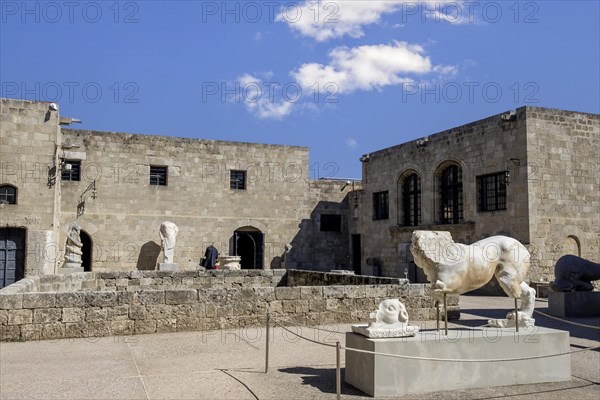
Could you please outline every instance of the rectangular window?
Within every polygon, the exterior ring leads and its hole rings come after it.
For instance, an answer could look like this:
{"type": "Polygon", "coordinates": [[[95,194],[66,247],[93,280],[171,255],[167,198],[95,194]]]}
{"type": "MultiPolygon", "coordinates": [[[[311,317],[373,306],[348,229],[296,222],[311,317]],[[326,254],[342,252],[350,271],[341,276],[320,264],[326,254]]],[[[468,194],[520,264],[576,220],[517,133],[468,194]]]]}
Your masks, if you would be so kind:
{"type": "Polygon", "coordinates": [[[62,160],[61,167],[61,181],[81,181],[81,176],[80,172],[81,170],[81,160],[62,160]]]}
{"type": "Polygon", "coordinates": [[[150,166],[150,171],[149,184],[155,186],[167,186],[168,167],[164,166],[150,166]]]}
{"type": "Polygon", "coordinates": [[[337,232],[341,232],[341,215],[331,214],[321,214],[320,219],[320,231],[337,232]]]}
{"type": "Polygon", "coordinates": [[[373,220],[384,220],[389,219],[389,195],[388,191],[373,193],[373,220]]]}
{"type": "Polygon", "coordinates": [[[501,210],[506,210],[506,195],[507,191],[506,182],[506,173],[504,172],[480,176],[477,177],[478,191],[478,207],[481,212],[501,210]]]}
{"type": "Polygon", "coordinates": [[[246,188],[246,171],[235,170],[231,170],[230,173],[230,189],[239,190],[245,190],[246,188]]]}

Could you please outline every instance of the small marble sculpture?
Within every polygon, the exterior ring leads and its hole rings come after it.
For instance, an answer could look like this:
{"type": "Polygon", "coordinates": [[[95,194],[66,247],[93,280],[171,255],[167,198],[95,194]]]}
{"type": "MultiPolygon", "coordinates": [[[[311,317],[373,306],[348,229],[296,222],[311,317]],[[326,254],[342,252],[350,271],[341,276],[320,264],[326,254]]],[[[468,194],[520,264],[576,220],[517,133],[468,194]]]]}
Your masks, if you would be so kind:
{"type": "Polygon", "coordinates": [[[564,255],[556,261],[554,272],[555,276],[555,280],[550,283],[550,288],[556,292],[583,291],[591,291],[595,288],[591,282],[600,279],[600,264],[596,263],[590,261],[574,255],[564,255]]]}
{"type": "Polygon", "coordinates": [[[174,249],[176,242],[176,237],[178,233],[178,228],[173,222],[166,221],[161,224],[159,232],[161,239],[161,244],[164,256],[164,260],[163,263],[169,264],[173,264],[174,254],[174,249]]]}
{"type": "Polygon", "coordinates": [[[81,228],[79,223],[75,221],[69,225],[67,234],[67,238],[66,242],[63,268],[81,268],[82,264],[82,249],[83,245],[81,240],[80,235],[81,228]]]}
{"type": "Polygon", "coordinates": [[[408,324],[408,314],[404,305],[397,299],[387,299],[380,303],[378,310],[370,313],[370,323],[367,325],[352,325],[353,332],[372,338],[391,338],[413,336],[419,331],[419,327],[408,324]]]}
{"type": "MultiPolygon", "coordinates": [[[[535,303],[535,290],[529,287],[525,281],[530,262],[530,255],[527,249],[515,239],[503,236],[493,236],[474,243],[470,246],[453,242],[450,232],[440,231],[413,231],[411,251],[417,266],[423,269],[428,279],[431,283],[436,300],[441,301],[444,293],[451,294],[462,294],[482,287],[495,276],[505,293],[511,298],[521,298],[521,306],[518,312],[518,326],[533,326],[535,321],[532,317],[535,303]]],[[[489,326],[502,327],[515,326],[515,311],[508,313],[506,319],[495,319],[487,321],[489,326]]]]}

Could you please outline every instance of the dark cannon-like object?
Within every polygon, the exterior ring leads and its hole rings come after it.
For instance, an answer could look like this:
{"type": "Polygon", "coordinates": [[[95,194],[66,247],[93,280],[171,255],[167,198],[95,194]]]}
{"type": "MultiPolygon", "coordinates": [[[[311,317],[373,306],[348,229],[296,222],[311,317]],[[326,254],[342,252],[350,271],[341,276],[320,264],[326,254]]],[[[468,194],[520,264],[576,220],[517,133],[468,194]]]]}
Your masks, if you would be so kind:
{"type": "Polygon", "coordinates": [[[556,292],[587,291],[591,291],[595,288],[591,282],[600,279],[600,264],[596,263],[590,261],[574,255],[564,255],[556,262],[554,271],[555,275],[555,280],[549,284],[551,289],[556,292]]]}

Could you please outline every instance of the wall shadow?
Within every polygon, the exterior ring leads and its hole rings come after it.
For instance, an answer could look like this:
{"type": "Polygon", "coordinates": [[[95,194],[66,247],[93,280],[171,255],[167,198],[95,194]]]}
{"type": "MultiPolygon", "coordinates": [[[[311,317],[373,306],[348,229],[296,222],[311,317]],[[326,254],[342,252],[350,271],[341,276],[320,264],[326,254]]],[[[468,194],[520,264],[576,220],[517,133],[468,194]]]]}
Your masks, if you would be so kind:
{"type": "Polygon", "coordinates": [[[136,266],[137,270],[156,270],[157,261],[161,251],[161,246],[153,241],[149,241],[141,247],[136,266]]]}

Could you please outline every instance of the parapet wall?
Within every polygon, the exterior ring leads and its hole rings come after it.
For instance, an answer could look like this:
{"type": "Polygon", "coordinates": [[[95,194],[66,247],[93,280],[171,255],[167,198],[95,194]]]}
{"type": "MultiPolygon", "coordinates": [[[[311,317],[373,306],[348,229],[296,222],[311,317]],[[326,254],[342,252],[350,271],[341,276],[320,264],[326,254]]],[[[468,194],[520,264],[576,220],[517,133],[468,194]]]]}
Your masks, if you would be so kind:
{"type": "MultiPolygon", "coordinates": [[[[19,341],[110,336],[187,331],[224,329],[264,325],[267,312],[281,322],[306,325],[333,323],[366,322],[369,314],[385,298],[399,298],[406,306],[412,320],[424,320],[433,318],[435,314],[434,303],[427,284],[410,284],[406,281],[394,284],[309,286],[285,286],[289,271],[275,270],[271,271],[211,271],[177,272],[86,273],[79,276],[41,276],[16,288],[10,287],[0,290],[0,341],[19,341]],[[81,282],[81,289],[67,290],[78,286],[81,282]]],[[[451,303],[453,309],[457,309],[457,299],[452,298],[451,303]]]]}

